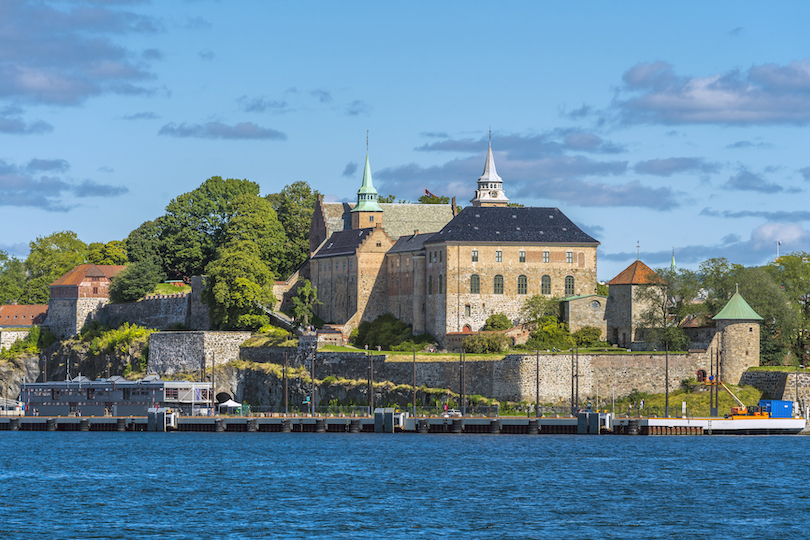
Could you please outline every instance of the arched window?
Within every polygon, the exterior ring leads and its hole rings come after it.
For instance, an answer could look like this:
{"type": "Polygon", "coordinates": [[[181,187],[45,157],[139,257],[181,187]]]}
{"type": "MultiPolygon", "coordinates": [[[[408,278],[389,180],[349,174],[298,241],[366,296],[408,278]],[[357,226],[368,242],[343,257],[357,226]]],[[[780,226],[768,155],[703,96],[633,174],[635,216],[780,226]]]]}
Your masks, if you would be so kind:
{"type": "Polygon", "coordinates": [[[524,295],[527,294],[527,277],[524,275],[520,275],[518,278],[518,294],[524,295]]]}
{"type": "Polygon", "coordinates": [[[503,276],[501,275],[496,275],[494,279],[494,294],[503,294],[504,291],[503,286],[504,282],[503,281],[503,276]]]}
{"type": "Polygon", "coordinates": [[[470,283],[470,294],[480,294],[480,277],[475,274],[471,276],[470,283]]]}
{"type": "Polygon", "coordinates": [[[565,296],[573,296],[575,288],[574,285],[574,277],[569,275],[565,277],[565,296]]]}
{"type": "Polygon", "coordinates": [[[433,294],[433,278],[432,276],[428,276],[428,294],[431,295],[433,294]]]}
{"type": "Polygon", "coordinates": [[[551,295],[551,278],[547,275],[543,275],[541,279],[541,294],[547,295],[551,295]]]}
{"type": "Polygon", "coordinates": [[[440,275],[438,277],[438,294],[443,294],[443,277],[444,276],[440,275]]]}

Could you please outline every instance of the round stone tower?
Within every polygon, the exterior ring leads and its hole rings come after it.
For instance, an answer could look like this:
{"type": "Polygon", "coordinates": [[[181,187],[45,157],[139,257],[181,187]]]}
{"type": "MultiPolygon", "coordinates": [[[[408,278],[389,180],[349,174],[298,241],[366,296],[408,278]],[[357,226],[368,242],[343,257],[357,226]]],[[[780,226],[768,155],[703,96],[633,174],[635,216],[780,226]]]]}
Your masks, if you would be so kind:
{"type": "Polygon", "coordinates": [[[735,385],[739,384],[742,375],[749,367],[758,366],[760,358],[760,326],[762,319],[749,305],[737,291],[724,308],[713,318],[717,323],[717,329],[722,356],[720,377],[722,381],[735,385]]]}

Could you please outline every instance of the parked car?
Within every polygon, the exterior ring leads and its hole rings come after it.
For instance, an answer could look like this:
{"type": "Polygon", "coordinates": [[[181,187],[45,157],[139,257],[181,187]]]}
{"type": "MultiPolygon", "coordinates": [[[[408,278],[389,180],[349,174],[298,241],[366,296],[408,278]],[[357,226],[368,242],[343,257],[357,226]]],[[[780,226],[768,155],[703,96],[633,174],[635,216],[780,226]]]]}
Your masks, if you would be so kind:
{"type": "Polygon", "coordinates": [[[459,413],[461,412],[455,409],[449,409],[443,413],[441,417],[444,418],[459,417],[463,416],[459,413]]]}

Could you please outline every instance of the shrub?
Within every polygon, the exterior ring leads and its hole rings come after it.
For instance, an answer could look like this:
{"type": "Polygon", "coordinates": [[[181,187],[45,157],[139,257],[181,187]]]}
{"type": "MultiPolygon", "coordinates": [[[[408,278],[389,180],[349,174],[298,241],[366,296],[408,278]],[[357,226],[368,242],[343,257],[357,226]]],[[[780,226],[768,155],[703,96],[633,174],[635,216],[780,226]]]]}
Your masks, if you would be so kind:
{"type": "Polygon", "coordinates": [[[511,339],[503,334],[497,333],[487,333],[485,334],[478,334],[469,336],[463,339],[462,344],[466,352],[475,353],[496,353],[505,351],[511,343],[511,339]]]}
{"type": "Polygon", "coordinates": [[[510,319],[505,315],[501,313],[497,313],[488,317],[482,330],[486,331],[495,330],[506,330],[512,328],[512,323],[510,319]]]}
{"type": "Polygon", "coordinates": [[[600,342],[601,334],[601,330],[598,328],[590,326],[584,326],[572,334],[572,336],[578,346],[583,347],[592,347],[600,342]]]}
{"type": "Polygon", "coordinates": [[[109,354],[115,351],[126,353],[134,341],[148,337],[154,330],[149,329],[132,324],[125,323],[117,329],[109,329],[100,325],[90,325],[83,328],[81,338],[82,342],[89,343],[89,353],[94,356],[105,353],[109,354]]]}
{"type": "Polygon", "coordinates": [[[553,316],[544,316],[538,323],[538,328],[530,334],[530,338],[527,342],[528,349],[567,349],[574,346],[575,342],[568,329],[567,324],[558,322],[557,318],[553,316]]]}
{"type": "Polygon", "coordinates": [[[386,350],[397,350],[392,348],[407,342],[412,342],[413,346],[409,343],[404,350],[409,350],[418,343],[431,343],[435,340],[428,334],[413,335],[410,326],[396,318],[391,314],[386,314],[379,317],[372,322],[365,321],[361,323],[357,329],[350,334],[350,340],[355,346],[364,347],[367,343],[372,350],[378,346],[386,350]]]}

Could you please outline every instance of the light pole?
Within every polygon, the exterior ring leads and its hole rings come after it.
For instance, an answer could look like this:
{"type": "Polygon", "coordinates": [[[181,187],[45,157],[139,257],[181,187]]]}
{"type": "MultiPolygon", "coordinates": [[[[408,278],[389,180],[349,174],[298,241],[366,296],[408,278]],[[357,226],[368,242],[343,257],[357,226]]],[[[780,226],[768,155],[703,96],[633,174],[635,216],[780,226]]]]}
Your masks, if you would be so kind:
{"type": "Polygon", "coordinates": [[[536,418],[539,418],[539,391],[540,387],[539,380],[539,348],[536,351],[536,395],[535,408],[536,418]]]}
{"type": "Polygon", "coordinates": [[[412,351],[413,353],[413,411],[413,416],[416,417],[416,395],[417,391],[416,386],[416,352],[414,347],[412,351]]]}
{"type": "Polygon", "coordinates": [[[668,379],[668,342],[665,345],[665,416],[669,419],[669,394],[668,390],[669,386],[668,379]]]}

